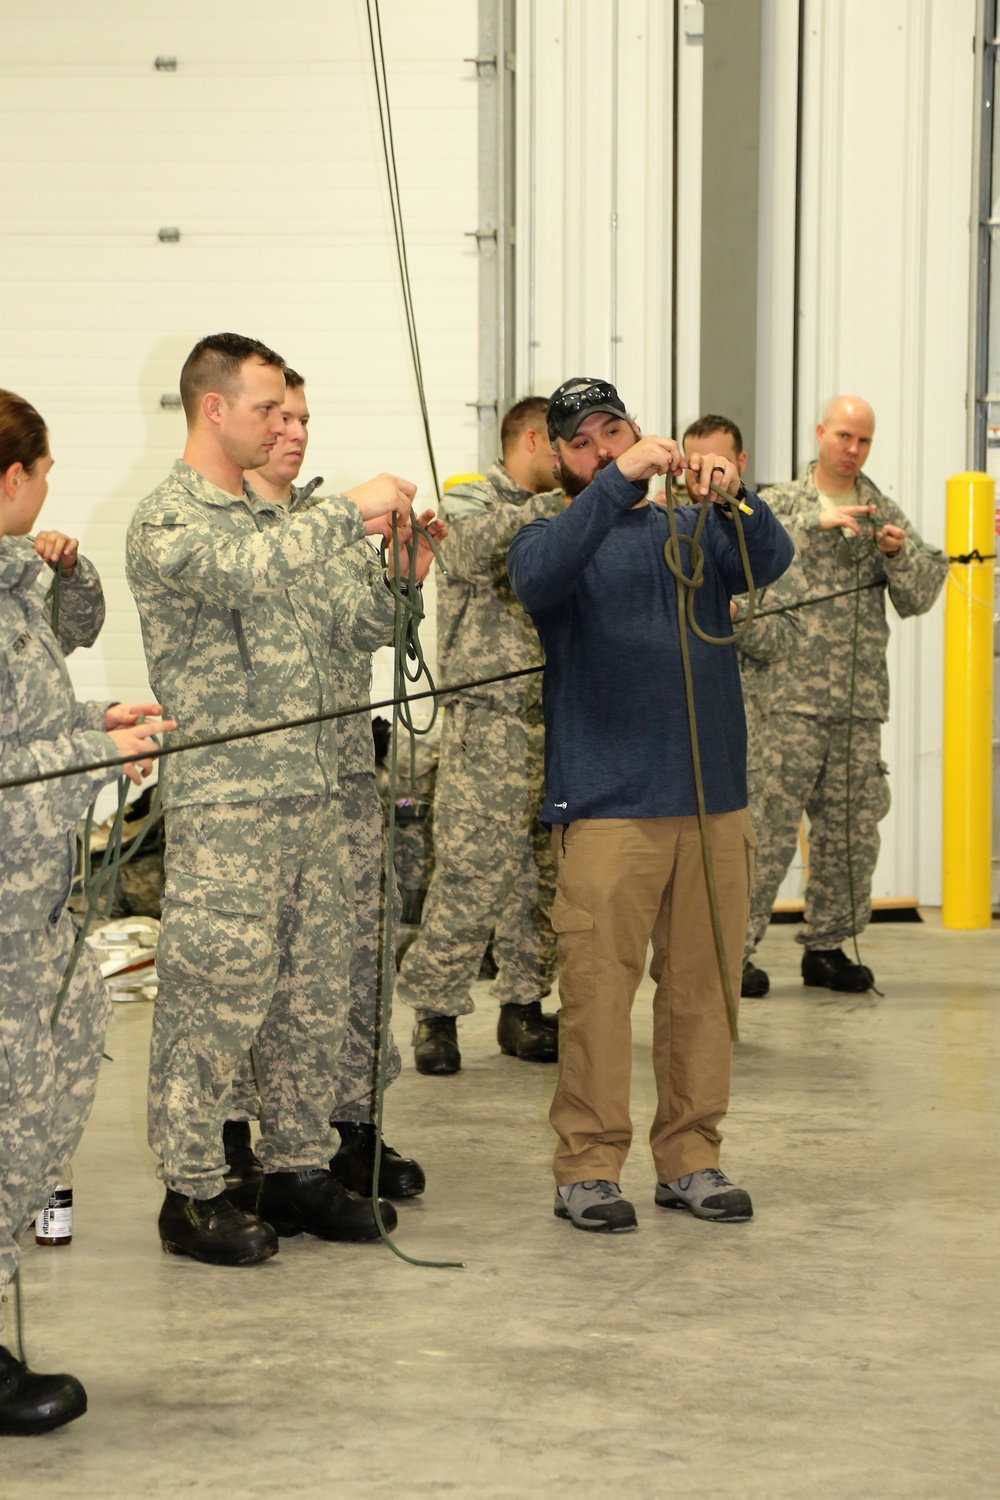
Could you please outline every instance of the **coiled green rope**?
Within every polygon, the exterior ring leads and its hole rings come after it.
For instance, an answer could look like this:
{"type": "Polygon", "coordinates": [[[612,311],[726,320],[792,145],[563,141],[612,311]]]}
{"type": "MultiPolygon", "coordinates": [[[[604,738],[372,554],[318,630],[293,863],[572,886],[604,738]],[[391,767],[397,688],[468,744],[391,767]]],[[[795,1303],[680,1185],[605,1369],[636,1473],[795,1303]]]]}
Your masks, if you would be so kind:
{"type": "Polygon", "coordinates": [[[393,714],[390,745],[388,803],[385,850],[385,894],[383,905],[381,988],[377,1003],[376,1026],[379,1041],[375,1088],[375,1145],[372,1170],[371,1199],[380,1236],[398,1258],[411,1265],[439,1269],[463,1269],[464,1261],[438,1261],[414,1257],[401,1250],[386,1231],[381,1213],[378,1186],[382,1154],[382,1130],[390,1031],[389,1022],[396,965],[394,946],[393,898],[397,784],[400,726],[408,733],[411,761],[411,786],[415,780],[416,736],[428,733],[437,715],[437,698],[432,696],[433,709],[428,724],[421,729],[414,723],[407,687],[425,677],[432,694],[435,686],[424,656],[418,629],[425,615],[420,591],[412,581],[413,564],[418,538],[423,537],[438,557],[432,537],[414,522],[412,541],[406,549],[408,565],[405,574],[401,573],[402,549],[394,517],[392,532],[393,575],[386,579],[394,597],[393,649],[394,653],[393,714]]]}
{"type": "MultiPolygon", "coordinates": [[[[695,614],[696,591],[704,584],[704,556],[701,539],[712,502],[705,498],[692,536],[678,531],[675,513],[676,503],[671,494],[667,500],[669,536],[664,546],[665,561],[676,582],[678,628],[702,859],[715,948],[730,1035],[734,1042],[738,1040],[737,1007],[733,994],[722,929],[722,923],[710,844],[699,746],[693,676],[687,632],[689,627],[703,642],[713,646],[733,646],[745,635],[753,621],[756,605],[756,592],[738,504],[730,504],[729,511],[735,530],[748,593],[748,606],[742,621],[729,636],[711,636],[700,627],[695,614]],[[689,577],[683,566],[685,547],[692,571],[689,577]]],[[[713,493],[728,502],[734,498],[710,484],[713,493]]]]}

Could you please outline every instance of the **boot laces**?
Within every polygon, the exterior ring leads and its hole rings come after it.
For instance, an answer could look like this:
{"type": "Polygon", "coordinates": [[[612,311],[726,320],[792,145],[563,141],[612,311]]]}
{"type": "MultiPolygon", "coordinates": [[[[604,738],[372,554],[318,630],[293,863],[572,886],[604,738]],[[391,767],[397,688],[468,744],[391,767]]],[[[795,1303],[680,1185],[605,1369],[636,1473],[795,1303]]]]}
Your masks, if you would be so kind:
{"type": "Polygon", "coordinates": [[[602,1199],[617,1199],[620,1195],[620,1189],[616,1184],[604,1179],[585,1181],[581,1185],[585,1190],[597,1192],[602,1199]]]}

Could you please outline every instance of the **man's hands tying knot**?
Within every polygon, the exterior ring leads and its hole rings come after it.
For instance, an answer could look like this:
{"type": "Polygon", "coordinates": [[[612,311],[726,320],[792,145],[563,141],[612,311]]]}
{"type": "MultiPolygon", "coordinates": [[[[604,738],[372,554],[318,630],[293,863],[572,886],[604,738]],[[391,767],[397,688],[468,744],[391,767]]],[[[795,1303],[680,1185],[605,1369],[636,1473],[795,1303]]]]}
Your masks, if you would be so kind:
{"type": "Polygon", "coordinates": [[[718,454],[694,454],[687,463],[676,440],[647,435],[615,460],[624,477],[636,482],[647,480],[658,474],[680,476],[687,468],[695,478],[694,495],[696,499],[709,499],[721,505],[738,496],[742,484],[736,465],[718,454]],[[710,486],[722,492],[721,496],[714,493],[710,486]]]}

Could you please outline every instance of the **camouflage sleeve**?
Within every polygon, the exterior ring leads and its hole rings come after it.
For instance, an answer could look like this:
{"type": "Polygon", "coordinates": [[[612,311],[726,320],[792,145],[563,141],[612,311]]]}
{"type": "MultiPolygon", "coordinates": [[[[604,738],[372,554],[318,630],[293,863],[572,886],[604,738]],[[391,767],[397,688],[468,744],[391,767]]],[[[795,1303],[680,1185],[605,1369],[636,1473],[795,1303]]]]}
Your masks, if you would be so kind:
{"type": "Polygon", "coordinates": [[[478,514],[489,507],[492,501],[492,490],[483,479],[473,482],[456,486],[442,494],[440,512],[443,520],[450,524],[470,514],[478,514]]]}
{"type": "Polygon", "coordinates": [[[334,650],[349,652],[372,652],[380,647],[392,644],[395,608],[393,595],[385,583],[379,561],[373,550],[366,543],[366,551],[371,555],[358,566],[335,567],[330,590],[333,619],[331,644],[334,650]]]}
{"type": "Polygon", "coordinates": [[[937,599],[948,573],[949,559],[943,551],[925,542],[899,507],[885,497],[880,495],[875,523],[877,527],[889,523],[900,527],[906,532],[906,541],[894,557],[882,556],[890,598],[899,616],[905,618],[928,612],[937,599]]]}
{"type": "Polygon", "coordinates": [[[126,570],[130,587],[135,594],[151,584],[162,584],[184,597],[231,609],[249,608],[256,599],[288,589],[301,571],[326,564],[340,551],[364,538],[364,525],[358,508],[344,497],[332,496],[290,517],[279,525],[262,532],[226,532],[206,519],[201,513],[168,500],[138,510],[129,528],[126,546],[126,570]]]}
{"type": "MultiPolygon", "coordinates": [[[[19,838],[47,838],[64,833],[83,815],[102,787],[115,780],[121,772],[117,767],[2,791],[6,837],[10,838],[17,827],[19,838]]],[[[7,742],[0,742],[0,781],[45,773],[97,761],[110,760],[119,754],[114,742],[103,732],[84,730],[35,741],[16,747],[7,742]]]]}
{"type": "Polygon", "coordinates": [[[117,700],[98,701],[77,701],[74,730],[95,730],[103,733],[107,711],[117,700]]]}
{"type": "Polygon", "coordinates": [[[557,514],[565,507],[562,492],[558,490],[535,496],[521,504],[497,500],[482,509],[472,510],[449,520],[449,535],[440,546],[441,560],[448,573],[457,579],[472,583],[494,584],[499,569],[505,571],[504,562],[508,546],[516,533],[532,521],[557,514]]]}
{"type": "Polygon", "coordinates": [[[97,568],[81,554],[72,572],[60,579],[60,597],[58,641],[64,656],[81,647],[88,647],[94,644],[104,623],[106,611],[104,594],[97,568]]]}
{"type": "Polygon", "coordinates": [[[757,609],[761,611],[739,643],[742,653],[756,661],[764,664],[793,657],[804,636],[805,624],[802,610],[794,609],[787,613],[770,613],[798,603],[806,597],[806,581],[797,553],[786,572],[774,583],[757,595],[757,609]]]}
{"type": "MultiPolygon", "coordinates": [[[[759,497],[765,501],[776,518],[791,532],[805,528],[808,514],[803,504],[801,488],[798,484],[767,485],[759,493],[759,497]]],[[[816,509],[814,519],[819,517],[816,509]]]]}

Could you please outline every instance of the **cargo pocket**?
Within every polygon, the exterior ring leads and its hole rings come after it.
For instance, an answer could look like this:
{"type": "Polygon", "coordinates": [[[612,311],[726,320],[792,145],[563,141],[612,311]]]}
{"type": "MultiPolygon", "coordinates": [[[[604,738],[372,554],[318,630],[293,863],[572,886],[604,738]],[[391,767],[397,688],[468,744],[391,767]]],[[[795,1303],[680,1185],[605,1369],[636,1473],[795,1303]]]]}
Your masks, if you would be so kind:
{"type": "Polygon", "coordinates": [[[274,986],[277,978],[276,918],[266,892],[235,882],[206,878],[189,871],[173,871],[169,880],[157,953],[157,971],[164,978],[228,989],[274,986]]]}
{"type": "Polygon", "coordinates": [[[552,928],[556,934],[592,931],[594,927],[594,915],[584,908],[569,901],[557,890],[549,915],[552,928]]]}
{"type": "Polygon", "coordinates": [[[563,1017],[568,1020],[578,1004],[594,1001],[596,989],[596,966],[594,950],[594,935],[595,919],[592,912],[567,900],[558,889],[550,913],[550,922],[557,939],[559,990],[563,1017]]]}

